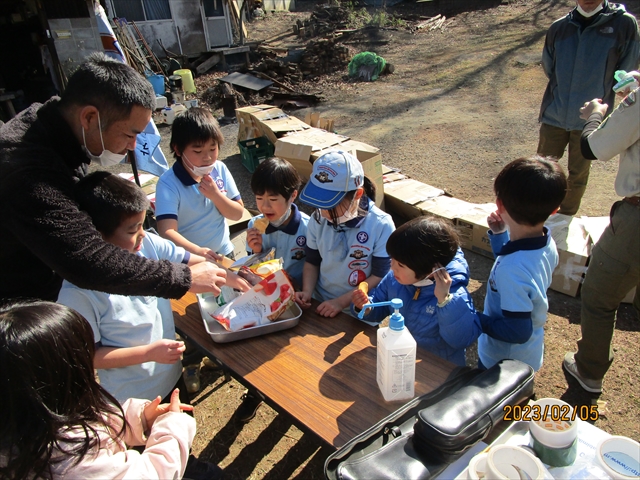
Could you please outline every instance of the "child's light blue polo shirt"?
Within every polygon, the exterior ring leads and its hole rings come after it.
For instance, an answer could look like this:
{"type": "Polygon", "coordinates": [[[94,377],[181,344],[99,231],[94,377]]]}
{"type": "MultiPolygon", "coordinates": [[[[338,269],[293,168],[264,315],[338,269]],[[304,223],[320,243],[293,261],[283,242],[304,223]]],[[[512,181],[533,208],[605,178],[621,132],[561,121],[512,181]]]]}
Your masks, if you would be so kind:
{"type": "MultiPolygon", "coordinates": [[[[350,227],[351,222],[341,226],[337,231],[327,219],[322,218],[318,221],[314,218],[310,219],[307,230],[307,245],[309,249],[317,250],[321,258],[319,277],[317,282],[314,296],[321,301],[334,299],[353,289],[372,274],[372,257],[383,258],[388,258],[386,247],[387,240],[395,228],[394,224],[390,216],[378,208],[370,200],[365,199],[368,203],[368,213],[354,225],[350,227]]],[[[386,275],[388,269],[381,276],[386,275]]]]}
{"type": "Polygon", "coordinates": [[[479,357],[485,367],[489,368],[502,359],[516,359],[529,364],[536,372],[542,366],[544,347],[544,325],[547,319],[548,305],[547,290],[552,280],[552,274],[558,263],[558,256],[556,244],[545,226],[544,236],[510,242],[507,232],[497,235],[489,234],[493,250],[498,253],[490,274],[485,301],[484,314],[492,318],[504,317],[503,311],[531,313],[533,332],[529,340],[522,344],[518,344],[501,341],[484,334],[479,337],[478,344],[479,357]]]}
{"type": "MultiPolygon", "coordinates": [[[[175,330],[170,300],[151,296],[123,296],[82,289],[64,280],[57,302],[74,309],[86,318],[93,330],[95,342],[107,347],[133,347],[147,345],[161,339],[175,340],[175,330]]],[[[150,362],[125,367],[98,370],[101,385],[121,403],[130,398],[138,398],[152,400],[158,396],[165,397],[172,391],[182,372],[182,365],[180,361],[172,365],[150,362]]],[[[154,260],[166,260],[186,263],[189,254],[182,248],[176,246],[171,242],[148,232],[143,241],[139,255],[154,260]]]]}
{"type": "MultiPolygon", "coordinates": [[[[276,258],[283,258],[285,271],[301,286],[302,284],[302,273],[305,257],[305,248],[307,241],[307,228],[309,221],[309,216],[299,210],[295,204],[291,204],[292,211],[290,219],[286,226],[280,227],[273,227],[270,223],[267,227],[265,234],[262,235],[262,242],[263,252],[275,247],[276,251],[276,258]]],[[[252,228],[256,219],[264,217],[259,215],[249,221],[248,227],[252,228]]],[[[251,250],[247,243],[247,251],[252,254],[251,250]]]]}
{"type": "MultiPolygon", "coordinates": [[[[229,237],[229,230],[224,217],[215,206],[213,202],[200,193],[197,182],[191,177],[180,162],[175,162],[173,167],[162,175],[158,182],[156,192],[156,220],[173,219],[178,221],[178,232],[188,240],[201,247],[209,248],[218,253],[226,255],[233,251],[233,246],[229,237]]],[[[214,169],[210,174],[221,191],[230,199],[236,201],[241,198],[234,180],[225,164],[217,160],[214,169]]]]}

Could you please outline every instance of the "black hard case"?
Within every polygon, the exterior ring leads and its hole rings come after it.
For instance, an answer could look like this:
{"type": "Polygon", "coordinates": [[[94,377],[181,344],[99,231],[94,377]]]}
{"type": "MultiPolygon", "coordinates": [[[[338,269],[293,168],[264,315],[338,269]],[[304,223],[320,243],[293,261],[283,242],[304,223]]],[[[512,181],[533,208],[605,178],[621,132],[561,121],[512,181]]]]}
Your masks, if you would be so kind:
{"type": "Polygon", "coordinates": [[[354,438],[327,458],[325,465],[325,477],[330,480],[368,480],[373,479],[422,480],[434,478],[467,450],[486,437],[496,423],[502,419],[505,406],[520,404],[533,396],[533,369],[524,363],[514,360],[504,360],[487,370],[460,368],[440,387],[434,391],[412,400],[366,431],[354,438]]]}

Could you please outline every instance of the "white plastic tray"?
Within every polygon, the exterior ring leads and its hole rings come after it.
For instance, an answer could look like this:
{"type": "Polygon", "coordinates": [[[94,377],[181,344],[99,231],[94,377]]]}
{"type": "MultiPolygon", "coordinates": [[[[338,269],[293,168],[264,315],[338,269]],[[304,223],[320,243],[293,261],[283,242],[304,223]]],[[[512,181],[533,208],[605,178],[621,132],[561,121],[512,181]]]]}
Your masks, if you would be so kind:
{"type": "Polygon", "coordinates": [[[197,294],[198,302],[206,331],[215,343],[225,343],[263,335],[295,327],[298,324],[302,311],[298,305],[294,303],[286,310],[278,320],[267,324],[248,328],[235,332],[228,331],[221,326],[216,320],[211,317],[210,312],[215,311],[218,307],[215,301],[215,297],[210,294],[197,294]]]}

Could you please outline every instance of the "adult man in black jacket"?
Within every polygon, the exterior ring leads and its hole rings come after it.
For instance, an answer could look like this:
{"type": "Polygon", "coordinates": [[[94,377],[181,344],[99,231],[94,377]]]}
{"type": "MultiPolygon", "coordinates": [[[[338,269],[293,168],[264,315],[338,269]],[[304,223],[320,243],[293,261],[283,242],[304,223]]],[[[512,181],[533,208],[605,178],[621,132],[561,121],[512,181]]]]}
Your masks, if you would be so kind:
{"type": "Polygon", "coordinates": [[[105,242],[94,227],[89,216],[79,210],[74,197],[74,183],[87,173],[88,164],[94,160],[105,166],[121,161],[127,151],[135,149],[136,135],[144,129],[150,119],[155,100],[152,86],[131,67],[109,59],[102,54],[93,54],[71,77],[62,98],[55,97],[43,104],[34,104],[0,128],[0,205],[3,217],[0,223],[0,298],[4,301],[20,297],[32,297],[55,301],[63,278],[82,288],[126,295],[144,295],[178,299],[187,292],[218,292],[225,279],[225,271],[208,262],[193,266],[146,259],[105,242]]]}

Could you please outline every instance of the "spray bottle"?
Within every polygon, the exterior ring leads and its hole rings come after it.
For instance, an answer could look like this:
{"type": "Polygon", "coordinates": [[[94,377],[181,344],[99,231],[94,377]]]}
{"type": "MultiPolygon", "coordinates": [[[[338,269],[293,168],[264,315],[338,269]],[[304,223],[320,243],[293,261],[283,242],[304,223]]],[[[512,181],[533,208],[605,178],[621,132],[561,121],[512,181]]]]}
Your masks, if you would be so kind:
{"type": "Polygon", "coordinates": [[[629,89],[629,91],[633,91],[634,89],[638,88],[639,84],[636,79],[636,75],[640,75],[637,71],[627,72],[623,70],[619,70],[614,73],[614,77],[617,82],[613,87],[613,91],[616,93],[629,89]]]}
{"type": "Polygon", "coordinates": [[[391,315],[388,327],[379,328],[377,334],[377,383],[386,402],[406,400],[414,398],[416,353],[416,342],[404,324],[404,319],[399,310],[403,305],[402,300],[396,298],[386,302],[364,304],[358,318],[363,318],[367,308],[374,308],[380,306],[391,306],[395,312],[391,315]]]}

